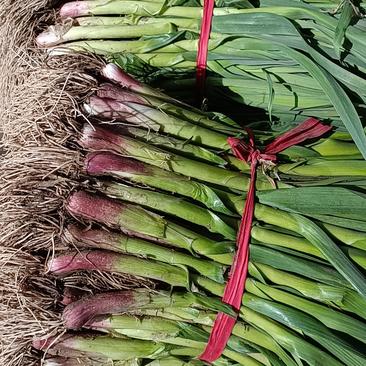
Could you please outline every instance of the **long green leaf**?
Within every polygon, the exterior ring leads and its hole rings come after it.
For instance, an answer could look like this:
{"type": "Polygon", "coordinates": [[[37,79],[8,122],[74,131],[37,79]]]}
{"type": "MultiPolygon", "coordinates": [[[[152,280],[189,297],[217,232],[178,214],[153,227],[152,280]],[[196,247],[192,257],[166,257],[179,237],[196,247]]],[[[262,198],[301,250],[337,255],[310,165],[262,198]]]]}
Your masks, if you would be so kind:
{"type": "Polygon", "coordinates": [[[296,212],[305,215],[325,215],[362,221],[366,221],[366,195],[362,193],[357,192],[341,187],[303,187],[288,189],[275,190],[258,193],[259,201],[263,204],[293,212],[296,212]]]}
{"type": "Polygon", "coordinates": [[[298,214],[293,214],[293,216],[299,224],[300,233],[317,247],[344,278],[348,280],[355,290],[366,299],[366,277],[355,267],[341,250],[329,237],[322,229],[310,220],[298,214]]]}

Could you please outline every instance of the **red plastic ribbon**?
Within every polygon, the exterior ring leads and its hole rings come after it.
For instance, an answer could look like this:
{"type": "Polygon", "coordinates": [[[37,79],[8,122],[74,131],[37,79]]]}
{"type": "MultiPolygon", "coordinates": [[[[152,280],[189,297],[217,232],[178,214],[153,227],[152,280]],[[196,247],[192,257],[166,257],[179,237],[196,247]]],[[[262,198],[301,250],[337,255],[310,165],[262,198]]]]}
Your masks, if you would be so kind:
{"type": "MultiPolygon", "coordinates": [[[[248,269],[249,255],[249,243],[254,212],[255,200],[255,191],[256,171],[257,165],[266,162],[276,162],[276,154],[291,146],[298,144],[308,139],[316,138],[331,130],[331,127],[321,123],[316,119],[310,118],[298,126],[276,138],[273,142],[266,146],[263,152],[259,151],[256,147],[254,141],[254,137],[251,131],[247,130],[249,138],[249,144],[237,138],[229,137],[228,141],[236,157],[251,164],[251,177],[250,184],[237,238],[237,249],[226,286],[222,300],[223,302],[232,306],[234,310],[238,313],[241,306],[242,298],[244,292],[248,269]]],[[[224,350],[233,328],[236,322],[236,317],[232,317],[223,313],[219,313],[216,318],[210,336],[209,340],[204,352],[199,358],[203,361],[212,362],[219,358],[224,350]]]]}
{"type": "Polygon", "coordinates": [[[203,15],[201,25],[200,36],[198,46],[197,56],[196,63],[196,85],[197,89],[200,94],[200,100],[204,95],[207,63],[208,47],[211,30],[212,20],[214,7],[215,3],[214,0],[204,0],[203,15]]]}

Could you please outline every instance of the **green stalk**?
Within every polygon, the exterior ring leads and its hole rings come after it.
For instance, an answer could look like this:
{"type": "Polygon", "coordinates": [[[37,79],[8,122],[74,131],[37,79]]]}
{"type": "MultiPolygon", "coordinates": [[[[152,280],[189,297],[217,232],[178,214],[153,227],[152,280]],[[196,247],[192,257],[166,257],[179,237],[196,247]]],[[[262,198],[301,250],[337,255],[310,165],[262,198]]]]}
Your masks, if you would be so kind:
{"type": "Polygon", "coordinates": [[[225,267],[214,262],[205,260],[202,258],[197,258],[187,254],[172,250],[161,245],[158,245],[139,238],[131,237],[121,233],[105,231],[105,230],[90,229],[86,230],[71,224],[64,233],[64,237],[66,241],[77,247],[80,247],[109,250],[126,254],[130,254],[156,260],[173,265],[182,267],[186,266],[209,278],[220,283],[224,282],[223,274],[225,270],[225,267]]]}
{"type": "Polygon", "coordinates": [[[319,153],[323,156],[337,156],[341,155],[345,156],[346,155],[353,156],[356,158],[361,158],[359,151],[355,145],[356,144],[330,138],[328,139],[321,140],[310,147],[314,150],[319,153]]]}
{"type": "Polygon", "coordinates": [[[50,56],[64,55],[66,54],[78,52],[85,52],[92,53],[103,56],[108,56],[109,54],[120,53],[133,53],[138,52],[143,53],[148,52],[151,48],[156,47],[157,41],[151,39],[147,40],[134,40],[124,41],[102,40],[75,41],[64,44],[61,46],[55,46],[47,50],[50,56]]]}
{"type": "Polygon", "coordinates": [[[366,251],[354,248],[345,248],[344,251],[347,255],[355,261],[361,268],[366,269],[366,251]]]}
{"type": "Polygon", "coordinates": [[[190,106],[171,98],[164,94],[142,83],[135,80],[113,64],[108,64],[101,72],[109,79],[120,86],[112,84],[102,84],[96,91],[97,96],[104,98],[114,99],[121,102],[128,101],[134,102],[153,107],[164,113],[218,132],[230,135],[235,135],[243,132],[241,127],[227,117],[216,113],[211,113],[203,112],[190,106]]]}
{"type": "MultiPolygon", "coordinates": [[[[114,0],[106,2],[102,0],[96,0],[92,1],[83,1],[83,5],[79,6],[78,2],[74,2],[66,3],[60,10],[61,17],[78,17],[88,15],[122,15],[133,14],[137,16],[148,16],[161,15],[173,17],[181,17],[201,19],[202,17],[202,8],[198,7],[176,6],[163,8],[163,3],[159,2],[140,1],[137,3],[132,1],[114,0]]],[[[214,16],[224,15],[230,13],[240,13],[241,9],[229,8],[214,8],[214,16]]]]}
{"type": "MultiPolygon", "coordinates": [[[[277,164],[276,167],[279,173],[285,174],[290,176],[315,177],[361,177],[365,175],[366,167],[365,162],[361,160],[356,160],[362,157],[359,155],[352,155],[348,156],[338,155],[321,157],[315,156],[309,153],[310,156],[305,156],[309,152],[304,150],[305,148],[300,151],[302,155],[297,156],[295,155],[291,156],[291,159],[296,161],[291,163],[277,164]]],[[[248,164],[229,155],[226,159],[230,164],[230,165],[243,172],[247,172],[250,168],[248,164]]],[[[286,156],[286,151],[280,155],[286,156]]],[[[288,154],[286,158],[290,158],[288,154]]],[[[335,141],[330,139],[328,140],[335,141]]]]}
{"type": "Polygon", "coordinates": [[[146,130],[138,128],[132,127],[123,127],[123,134],[135,138],[139,139],[150,144],[187,157],[203,161],[207,163],[213,163],[217,165],[225,165],[228,163],[217,154],[207,149],[200,146],[195,145],[191,143],[187,140],[183,140],[168,136],[160,134],[147,132],[146,130]]]}
{"type": "MultiPolygon", "coordinates": [[[[149,363],[148,366],[204,366],[204,363],[200,362],[199,360],[189,361],[188,362],[181,360],[177,358],[173,358],[169,357],[171,358],[166,358],[155,360],[149,363]]],[[[220,366],[228,366],[233,364],[228,361],[227,363],[220,363],[220,366]]],[[[217,363],[213,363],[213,365],[218,365],[217,363]]]]}
{"type": "Polygon", "coordinates": [[[47,266],[49,272],[57,276],[65,276],[71,273],[82,270],[95,271],[117,272],[124,274],[139,276],[155,280],[164,282],[172,286],[176,286],[188,288],[190,287],[187,270],[160,262],[120,254],[112,252],[97,250],[90,250],[92,251],[73,252],[55,257],[48,262],[47,266]]]}
{"type": "MultiPolygon", "coordinates": [[[[283,228],[298,233],[305,229],[307,225],[299,226],[301,225],[290,213],[267,206],[266,205],[256,204],[255,209],[255,217],[259,220],[269,224],[283,228]]],[[[347,245],[353,246],[361,249],[365,249],[366,237],[365,233],[364,233],[325,223],[321,225],[329,235],[347,245]]],[[[233,201],[231,196],[228,196],[236,207],[236,212],[242,212],[244,205],[243,200],[237,199],[233,201]]],[[[228,202],[223,199],[226,204],[228,202]]],[[[222,199],[224,197],[220,195],[222,199]]]]}
{"type": "Polygon", "coordinates": [[[79,357],[72,358],[64,357],[59,357],[51,358],[44,360],[43,365],[46,366],[81,366],[79,365],[88,366],[142,366],[141,359],[135,359],[124,361],[118,361],[108,360],[101,358],[88,358],[82,355],[79,357]]]}
{"type": "Polygon", "coordinates": [[[112,182],[106,182],[99,185],[98,190],[110,197],[129,202],[141,205],[148,208],[159,211],[163,214],[171,215],[187,221],[194,224],[202,226],[212,232],[217,233],[230,240],[236,240],[236,228],[231,227],[224,222],[221,218],[211,211],[207,210],[178,197],[141,188],[133,187],[118,183],[112,182]]]}
{"type": "MultiPolygon", "coordinates": [[[[246,175],[236,172],[230,171],[193,160],[165,151],[149,145],[109,131],[100,127],[93,127],[89,125],[85,125],[83,131],[82,136],[79,142],[85,148],[100,150],[109,150],[128,157],[132,157],[140,161],[153,165],[206,182],[218,185],[235,190],[246,191],[249,186],[249,179],[246,175]]],[[[257,189],[261,190],[274,188],[264,177],[265,180],[257,179],[256,184],[257,189]]],[[[278,184],[282,187],[286,187],[288,185],[278,184]]]]}
{"type": "Polygon", "coordinates": [[[314,256],[320,258],[324,258],[323,254],[312,244],[307,240],[302,237],[298,237],[267,229],[267,228],[256,225],[253,225],[251,232],[251,236],[258,244],[263,243],[271,245],[283,247],[291,249],[314,256]]]}
{"type": "Polygon", "coordinates": [[[366,250],[366,237],[365,233],[336,226],[325,223],[324,222],[323,227],[323,228],[334,237],[343,242],[343,243],[353,247],[361,249],[366,250]]]}
{"type": "Polygon", "coordinates": [[[286,164],[282,164],[278,165],[278,168],[281,173],[305,176],[358,176],[362,177],[366,175],[366,162],[362,160],[327,160],[316,158],[310,159],[304,162],[299,162],[286,164]]]}
{"type": "Polygon", "coordinates": [[[60,337],[51,337],[44,340],[37,339],[33,341],[33,347],[39,350],[47,350],[47,354],[74,357],[86,356],[93,357],[100,357],[109,360],[122,360],[126,361],[137,358],[146,358],[153,359],[168,356],[171,354],[186,352],[192,356],[198,356],[197,349],[184,349],[151,341],[145,341],[134,339],[113,338],[108,336],[82,334],[78,335],[70,334],[66,334],[60,337]]]}
{"type": "Polygon", "coordinates": [[[110,227],[116,227],[126,231],[134,233],[144,237],[155,238],[164,243],[195,253],[203,255],[220,263],[227,264],[231,264],[234,247],[234,242],[218,242],[176,224],[154,213],[135,205],[128,204],[79,191],[72,194],[69,198],[66,208],[71,215],[88,220],[92,220],[110,227]]]}
{"type": "Polygon", "coordinates": [[[148,26],[151,24],[162,23],[160,22],[166,23],[167,22],[173,24],[178,27],[179,30],[191,30],[198,31],[200,26],[200,20],[198,19],[183,18],[169,17],[155,18],[145,17],[141,17],[137,18],[129,15],[123,17],[105,16],[82,17],[74,19],[79,26],[106,26],[135,25],[135,24],[148,26]]]}
{"type": "MultiPolygon", "coordinates": [[[[297,237],[293,235],[290,235],[267,229],[256,225],[252,227],[251,236],[256,242],[254,243],[259,244],[264,243],[273,246],[278,246],[291,249],[317,257],[322,259],[326,259],[326,256],[316,247],[312,243],[306,239],[302,237],[297,237]]],[[[365,250],[361,250],[356,248],[349,248],[345,246],[340,246],[343,252],[347,254],[347,256],[364,269],[366,268],[365,258],[366,254],[365,250]]],[[[351,244],[351,246],[356,245],[362,246],[356,243],[357,244],[351,244]]]]}
{"type": "MultiPolygon", "coordinates": [[[[130,180],[136,183],[143,184],[156,188],[191,198],[202,203],[207,207],[219,212],[230,214],[230,209],[241,215],[243,211],[245,200],[243,196],[233,194],[217,190],[214,191],[206,185],[191,180],[187,177],[150,165],[121,157],[108,153],[102,152],[88,155],[85,164],[85,169],[89,175],[93,175],[97,176],[104,175],[111,176],[117,178],[130,180]]],[[[299,223],[287,212],[257,203],[255,206],[255,217],[260,221],[289,230],[296,233],[300,231],[299,223]]],[[[333,237],[347,245],[362,249],[366,249],[366,235],[363,233],[329,224],[323,224],[324,229],[333,237]]]]}
{"type": "Polygon", "coordinates": [[[126,101],[121,102],[113,99],[101,98],[96,96],[92,96],[87,104],[84,104],[84,108],[90,115],[120,121],[126,121],[144,128],[150,129],[188,140],[200,145],[221,150],[228,150],[230,146],[227,141],[227,136],[192,123],[164,112],[152,107],[138,103],[126,101]]]}
{"type": "Polygon", "coordinates": [[[200,309],[209,310],[215,313],[219,312],[223,312],[229,315],[235,315],[231,307],[223,303],[217,298],[204,296],[198,293],[186,292],[177,292],[153,291],[143,288],[139,289],[99,293],[95,295],[85,296],[67,305],[63,312],[62,318],[64,326],[68,329],[78,330],[91,320],[96,319],[101,315],[148,311],[149,310],[155,311],[167,309],[173,313],[183,308],[195,313],[200,309]]]}
{"type": "Polygon", "coordinates": [[[145,36],[149,36],[176,32],[177,28],[171,23],[166,22],[164,23],[155,23],[151,24],[147,27],[143,25],[110,25],[108,26],[104,25],[82,26],[52,26],[38,36],[36,40],[38,45],[42,47],[48,47],[58,45],[67,42],[78,40],[109,39],[122,39],[137,38],[145,36]]]}
{"type": "Polygon", "coordinates": [[[212,326],[215,319],[217,313],[211,311],[194,309],[190,308],[185,308],[171,307],[167,307],[158,309],[141,309],[137,308],[131,313],[143,316],[155,316],[170,320],[178,321],[182,321],[190,323],[197,325],[197,324],[202,325],[212,326]]]}
{"type": "Polygon", "coordinates": [[[321,282],[325,284],[338,287],[351,288],[352,287],[347,280],[326,262],[314,261],[310,256],[304,257],[293,255],[269,247],[250,244],[250,259],[254,266],[258,264],[265,264],[277,269],[285,271],[289,273],[294,273],[313,280],[321,282]]]}
{"type": "Polygon", "coordinates": [[[328,285],[306,279],[302,277],[294,275],[284,271],[279,270],[267,265],[259,263],[254,263],[256,264],[249,267],[249,273],[255,278],[261,281],[264,278],[269,280],[276,285],[282,286],[290,291],[294,290],[301,295],[310,299],[314,299],[330,306],[337,307],[356,314],[366,319],[366,311],[361,309],[365,309],[366,302],[365,299],[356,292],[350,289],[328,285]]]}
{"type": "MultiPolygon", "coordinates": [[[[99,320],[93,321],[86,326],[91,329],[106,332],[114,336],[126,336],[130,338],[135,338],[145,340],[153,340],[159,342],[171,344],[191,348],[196,348],[201,352],[203,351],[207,342],[209,334],[205,332],[200,328],[191,324],[167,320],[162,318],[154,317],[147,317],[139,318],[135,316],[123,315],[111,315],[99,320]]],[[[228,357],[233,360],[249,366],[263,366],[263,364],[249,356],[245,355],[245,345],[243,345],[241,340],[237,339],[235,336],[231,336],[228,343],[228,348],[224,350],[223,355],[228,357]]]]}
{"type": "Polygon", "coordinates": [[[230,210],[223,203],[213,189],[202,183],[188,179],[190,178],[155,166],[106,152],[88,153],[85,161],[84,168],[87,174],[93,176],[108,175],[119,179],[128,180],[138,184],[141,184],[173,193],[190,198],[202,203],[205,206],[215,211],[228,214],[232,214],[230,210]]]}
{"type": "Polygon", "coordinates": [[[365,224],[366,200],[363,194],[349,188],[338,186],[339,187],[320,186],[318,187],[301,187],[288,190],[274,190],[268,193],[258,192],[259,200],[263,204],[282,209],[290,212],[294,212],[312,217],[320,221],[331,223],[335,225],[362,231],[366,231],[365,224]],[[332,200],[337,196],[337,201],[332,200]]]}

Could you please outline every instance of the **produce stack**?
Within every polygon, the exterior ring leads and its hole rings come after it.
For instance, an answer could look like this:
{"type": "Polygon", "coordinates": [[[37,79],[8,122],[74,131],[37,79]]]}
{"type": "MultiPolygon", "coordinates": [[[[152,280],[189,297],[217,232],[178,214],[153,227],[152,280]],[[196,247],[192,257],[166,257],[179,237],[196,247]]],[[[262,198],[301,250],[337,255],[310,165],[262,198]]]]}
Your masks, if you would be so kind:
{"type": "MultiPolygon", "coordinates": [[[[208,365],[201,359],[218,313],[238,318],[223,353],[211,364],[219,366],[301,366],[305,365],[362,366],[366,363],[366,198],[365,194],[366,140],[362,124],[365,97],[363,21],[356,22],[364,10],[363,3],[342,2],[339,7],[328,1],[267,2],[219,1],[216,5],[209,48],[206,90],[209,108],[221,112],[205,112],[190,105],[196,98],[193,75],[203,5],[195,1],[163,1],[97,0],[66,3],[60,9],[61,22],[39,34],[37,44],[48,49],[48,66],[55,62],[54,73],[64,73],[54,81],[53,105],[42,106],[44,113],[22,136],[42,136],[32,144],[25,142],[12,166],[24,167],[24,176],[5,165],[5,189],[10,205],[0,201],[13,220],[25,220],[24,225],[7,223],[14,231],[3,236],[15,246],[2,251],[1,261],[11,270],[4,276],[6,300],[16,309],[16,298],[29,315],[13,327],[22,330],[25,344],[33,332],[32,357],[46,366],[143,366],[208,365]],[[254,221],[251,228],[248,274],[239,314],[221,299],[235,258],[238,233],[251,180],[251,164],[236,155],[231,141],[247,144],[254,134],[256,147],[261,152],[284,131],[303,122],[322,127],[320,135],[285,149],[271,160],[260,160],[255,183],[254,221]],[[97,53],[110,64],[85,54],[97,53]],[[71,71],[57,70],[57,62],[71,71]],[[10,277],[19,278],[13,289],[10,277]],[[47,269],[40,274],[40,264],[45,263],[47,269]],[[169,94],[152,87],[157,84],[169,94]]],[[[12,341],[7,340],[4,355],[9,354],[12,341]]],[[[21,365],[21,354],[14,364],[21,365]]]]}
{"type": "MultiPolygon", "coordinates": [[[[365,113],[364,107],[366,95],[365,68],[366,62],[364,30],[366,26],[362,17],[366,2],[342,1],[286,1],[216,1],[208,50],[208,60],[207,97],[212,110],[222,109],[247,123],[270,120],[275,128],[285,128],[294,123],[299,123],[308,116],[329,120],[335,125],[348,130],[362,154],[366,158],[366,140],[362,125],[365,113]]],[[[122,66],[130,72],[164,88],[176,97],[194,102],[196,58],[203,9],[199,1],[179,0],[166,1],[160,0],[138,2],[117,0],[110,1],[95,0],[89,1],[68,2],[60,9],[61,23],[51,27],[37,38],[38,45],[49,48],[52,55],[78,51],[87,51],[102,55],[122,66]]]]}
{"type": "MultiPolygon", "coordinates": [[[[78,271],[116,272],[150,279],[156,282],[156,291],[142,289],[108,292],[85,296],[77,293],[63,311],[64,335],[34,340],[34,346],[55,357],[45,361],[50,365],[100,365],[114,363],[165,365],[201,364],[197,359],[204,349],[216,314],[221,311],[232,316],[234,310],[220,301],[235,249],[235,240],[249,179],[247,166],[232,155],[227,144],[227,137],[242,135],[241,129],[230,119],[200,112],[134,80],[110,63],[101,72],[109,81],[100,85],[84,104],[87,120],[77,142],[87,153],[83,162],[83,170],[89,177],[89,185],[71,193],[65,205],[68,214],[79,221],[70,222],[63,232],[63,240],[71,249],[48,260],[48,274],[62,277],[78,271]]],[[[307,165],[307,158],[301,159],[306,177],[290,169],[299,164],[299,157],[285,151],[276,169],[260,173],[257,181],[258,199],[255,210],[256,221],[252,231],[249,273],[239,319],[222,357],[216,361],[216,365],[294,365],[304,362],[309,364],[362,365],[366,358],[362,347],[366,341],[364,329],[365,284],[363,272],[365,268],[364,197],[356,190],[364,171],[364,162],[345,155],[348,163],[339,171],[331,167],[333,161],[319,154],[318,165],[307,165]],[[328,199],[335,195],[339,196],[336,205],[328,199]],[[323,175],[328,163],[331,174],[323,175]]],[[[259,131],[256,135],[263,146],[272,138],[259,131]]],[[[313,151],[314,142],[299,149],[313,151]]],[[[322,143],[332,140],[331,134],[322,143]]]]}

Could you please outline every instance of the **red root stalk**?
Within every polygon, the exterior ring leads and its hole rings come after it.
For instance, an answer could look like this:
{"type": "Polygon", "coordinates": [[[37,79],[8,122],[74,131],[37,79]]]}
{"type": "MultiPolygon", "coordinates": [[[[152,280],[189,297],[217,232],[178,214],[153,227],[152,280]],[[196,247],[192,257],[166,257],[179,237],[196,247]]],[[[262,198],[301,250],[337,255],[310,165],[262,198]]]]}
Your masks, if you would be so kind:
{"type": "Polygon", "coordinates": [[[129,290],[131,291],[124,291],[110,292],[87,296],[77,301],[70,304],[64,309],[62,317],[64,324],[67,329],[78,329],[95,318],[96,316],[101,315],[123,313],[136,309],[138,307],[149,303],[149,294],[148,290],[135,291],[129,290]]]}
{"type": "Polygon", "coordinates": [[[132,159],[116,155],[112,153],[106,152],[96,152],[92,153],[89,153],[86,157],[84,165],[84,169],[87,174],[97,176],[107,174],[114,172],[122,171],[127,173],[129,172],[133,174],[144,173],[148,171],[146,164],[132,159]]]}
{"type": "Polygon", "coordinates": [[[120,69],[117,65],[113,64],[109,63],[111,64],[108,64],[103,68],[102,73],[106,78],[118,84],[122,87],[128,89],[138,92],[143,90],[142,84],[136,80],[120,69]]]}
{"type": "Polygon", "coordinates": [[[115,269],[114,266],[117,259],[121,258],[121,256],[115,253],[106,251],[101,251],[96,250],[92,251],[74,252],[67,254],[61,255],[50,260],[47,265],[48,271],[55,275],[61,276],[65,276],[71,273],[81,270],[89,270],[112,271],[115,269]]]}
{"type": "Polygon", "coordinates": [[[68,199],[66,207],[67,211],[72,215],[83,219],[106,223],[106,225],[113,226],[119,226],[119,217],[125,208],[126,205],[120,202],[109,199],[82,191],[79,191],[72,194],[68,199]]]}

